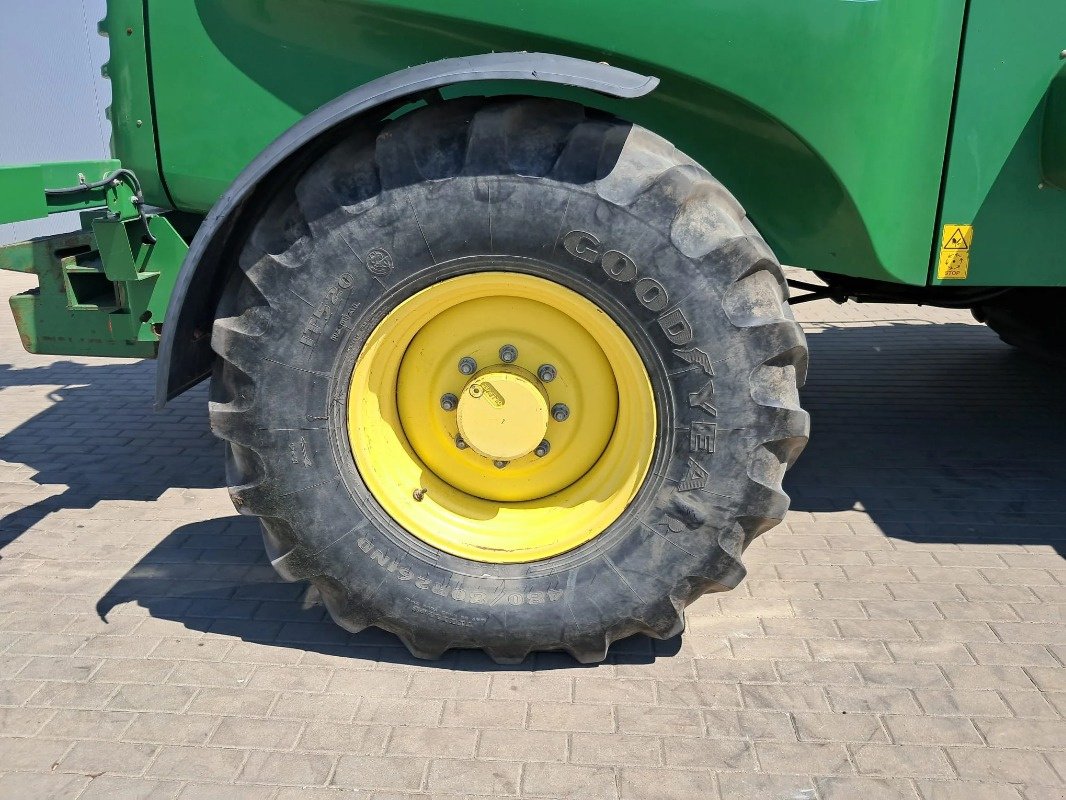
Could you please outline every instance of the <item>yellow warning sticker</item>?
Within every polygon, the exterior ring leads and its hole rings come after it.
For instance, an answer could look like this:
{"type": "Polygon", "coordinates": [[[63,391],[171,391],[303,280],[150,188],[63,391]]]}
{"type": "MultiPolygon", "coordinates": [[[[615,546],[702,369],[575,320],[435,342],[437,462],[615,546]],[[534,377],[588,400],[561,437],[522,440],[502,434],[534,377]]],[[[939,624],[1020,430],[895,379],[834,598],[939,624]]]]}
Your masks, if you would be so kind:
{"type": "Polygon", "coordinates": [[[973,241],[973,225],[946,225],[943,230],[943,237],[937,274],[937,278],[941,280],[965,280],[968,276],[971,249],[973,241]]]}

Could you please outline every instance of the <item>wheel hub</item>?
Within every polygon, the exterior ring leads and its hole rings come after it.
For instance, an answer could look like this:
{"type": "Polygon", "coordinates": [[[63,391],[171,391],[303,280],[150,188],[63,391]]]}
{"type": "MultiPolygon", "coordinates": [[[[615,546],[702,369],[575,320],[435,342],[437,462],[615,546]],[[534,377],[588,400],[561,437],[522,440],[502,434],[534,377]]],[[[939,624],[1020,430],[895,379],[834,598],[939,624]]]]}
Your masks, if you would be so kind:
{"type": "Polygon", "coordinates": [[[347,424],[354,461],[368,489],[385,511],[408,532],[440,550],[468,559],[498,563],[529,562],[562,554],[597,536],[621,515],[642,484],[650,465],[655,443],[656,412],[647,371],[628,337],[601,309],[577,293],[547,280],[511,272],[486,272],[461,276],[433,285],[400,304],[373,330],[357,359],[349,392],[347,424]]]}
{"type": "Polygon", "coordinates": [[[548,394],[532,374],[517,367],[493,367],[478,375],[465,386],[458,403],[457,422],[459,432],[463,439],[475,452],[491,460],[509,462],[532,453],[545,438],[549,419],[548,394]]]}

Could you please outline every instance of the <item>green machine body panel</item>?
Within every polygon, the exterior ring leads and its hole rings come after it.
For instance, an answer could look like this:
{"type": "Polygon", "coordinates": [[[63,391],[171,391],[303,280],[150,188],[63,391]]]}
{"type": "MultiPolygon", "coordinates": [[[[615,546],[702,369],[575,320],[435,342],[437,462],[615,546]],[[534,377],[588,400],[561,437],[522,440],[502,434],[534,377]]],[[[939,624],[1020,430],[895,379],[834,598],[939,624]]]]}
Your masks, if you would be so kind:
{"type": "Polygon", "coordinates": [[[110,80],[112,88],[112,104],[107,112],[112,126],[112,153],[122,160],[123,165],[137,174],[149,202],[166,207],[175,207],[166,192],[161,180],[156,143],[155,119],[150,82],[151,76],[148,55],[148,33],[144,0],[107,0],[107,17],[99,22],[99,32],[108,38],[110,57],[102,72],[110,80]]]}
{"type": "Polygon", "coordinates": [[[940,281],[932,269],[932,283],[980,286],[1066,286],[1066,41],[1066,2],[1055,0],[1017,4],[993,0],[971,0],[940,221],[945,226],[965,224],[974,226],[969,273],[965,281],[940,281]]]}
{"type": "Polygon", "coordinates": [[[166,216],[144,209],[151,204],[197,217],[181,231],[188,235],[247,165],[273,141],[310,112],[356,87],[414,65],[452,57],[506,51],[540,51],[611,64],[661,79],[654,93],[622,101],[584,90],[526,82],[468,83],[443,89],[443,95],[529,93],[568,98],[614,112],[661,134],[710,169],[739,199],[783,262],[830,274],[913,287],[1066,286],[1066,4],[1061,0],[1029,0],[1023,10],[1000,0],[678,0],[665,4],[618,0],[497,0],[110,0],[100,31],[110,38],[110,58],[103,70],[112,82],[113,161],[0,167],[0,223],[83,209],[85,226],[79,233],[0,249],[0,268],[37,273],[41,288],[11,300],[26,347],[37,352],[153,356],[174,282],[188,247],[166,216]],[[119,168],[135,173],[132,184],[62,196],[44,190],[93,182],[119,168]],[[966,269],[941,278],[946,231],[967,250],[966,269]]]}
{"type": "Polygon", "coordinates": [[[833,272],[914,284],[926,283],[940,189],[965,5],[964,0],[872,2],[753,0],[679,0],[666,4],[590,0],[586,3],[455,0],[444,5],[436,0],[148,0],[149,51],[160,161],[169,198],[178,207],[206,212],[240,170],[268,143],[308,112],[355,86],[408,66],[448,57],[495,51],[539,50],[604,62],[661,78],[660,88],[641,100],[610,102],[584,92],[571,95],[582,102],[602,105],[665,136],[714,172],[744,203],[757,226],[785,262],[833,272]]]}

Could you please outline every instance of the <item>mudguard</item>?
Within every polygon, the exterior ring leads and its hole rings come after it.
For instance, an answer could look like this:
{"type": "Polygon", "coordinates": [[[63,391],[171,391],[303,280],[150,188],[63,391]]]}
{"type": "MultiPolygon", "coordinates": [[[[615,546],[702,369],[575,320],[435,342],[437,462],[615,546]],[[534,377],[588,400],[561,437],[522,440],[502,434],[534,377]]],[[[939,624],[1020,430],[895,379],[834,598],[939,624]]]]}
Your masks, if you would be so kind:
{"type": "Polygon", "coordinates": [[[371,120],[377,121],[443,87],[466,82],[512,80],[568,85],[619,98],[637,98],[649,93],[658,85],[658,79],[602,64],[569,57],[540,53],[494,53],[436,61],[387,75],[356,88],[309,114],[262,151],[241,173],[214,206],[199,229],[184,260],[168,305],[159,351],[156,408],[210,375],[214,357],[209,341],[216,303],[232,262],[229,249],[244,220],[254,215],[258,199],[269,194],[269,185],[302,158],[318,150],[314,145],[332,142],[350,126],[371,120]]]}

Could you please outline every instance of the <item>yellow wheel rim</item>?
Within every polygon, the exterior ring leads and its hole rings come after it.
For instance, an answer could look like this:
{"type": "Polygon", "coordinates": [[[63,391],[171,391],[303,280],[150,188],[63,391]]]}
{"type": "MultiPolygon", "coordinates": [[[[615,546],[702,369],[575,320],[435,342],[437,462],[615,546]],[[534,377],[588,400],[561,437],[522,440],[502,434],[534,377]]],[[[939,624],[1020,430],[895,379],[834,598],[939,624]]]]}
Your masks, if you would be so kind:
{"type": "Polygon", "coordinates": [[[399,525],[429,545],[456,556],[489,563],[522,563],[563,554],[595,538],[617,520],[636,494],[648,472],[655,444],[656,410],[649,377],[637,350],[616,323],[595,304],[573,291],[551,281],[517,273],[485,272],[449,279],[417,293],[390,312],[372,332],[355,363],[348,396],[347,430],[356,466],[374,498],[399,525]]]}

